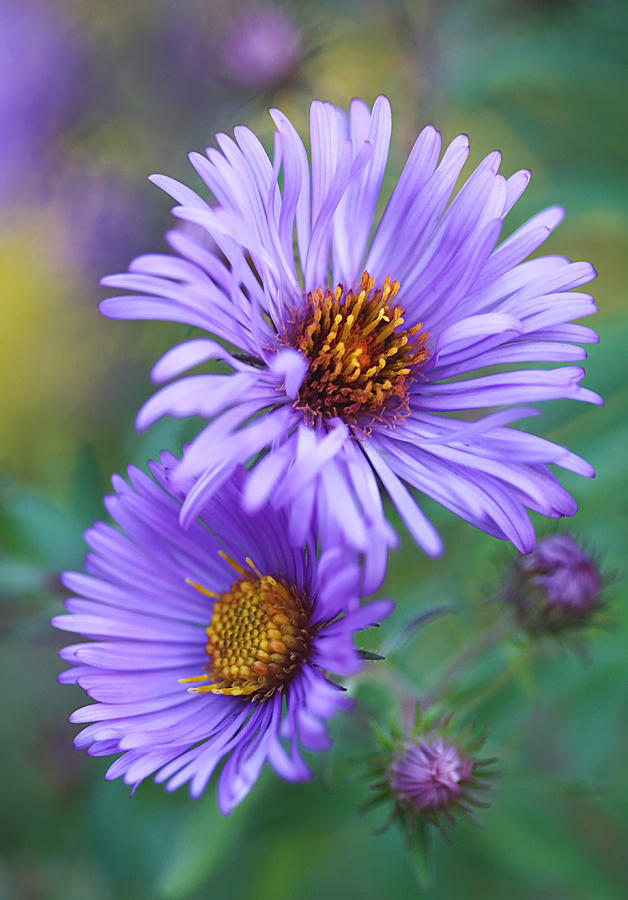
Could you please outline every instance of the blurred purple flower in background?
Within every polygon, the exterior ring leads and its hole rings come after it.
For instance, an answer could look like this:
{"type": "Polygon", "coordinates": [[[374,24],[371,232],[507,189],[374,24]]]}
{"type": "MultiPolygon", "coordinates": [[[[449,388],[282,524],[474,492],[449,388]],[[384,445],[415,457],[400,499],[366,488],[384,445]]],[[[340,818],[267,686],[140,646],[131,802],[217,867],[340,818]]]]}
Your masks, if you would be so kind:
{"type": "Polygon", "coordinates": [[[0,167],[0,204],[10,203],[26,188],[40,178],[51,158],[51,144],[60,131],[76,116],[85,93],[86,58],[79,27],[67,17],[62,5],[38,2],[34,0],[0,0],[0,167]]]}
{"type": "Polygon", "coordinates": [[[601,606],[602,579],[596,563],[568,533],[552,535],[541,540],[533,552],[517,558],[503,588],[504,599],[513,606],[518,623],[532,634],[555,633],[584,626],[601,606]]]}
{"type": "Polygon", "coordinates": [[[285,779],[296,782],[311,777],[299,746],[317,752],[331,746],[325,721],[352,702],[324,673],[350,675],[363,668],[362,660],[353,645],[353,632],[378,622],[393,606],[384,599],[359,608],[359,569],[355,554],[340,547],[317,555],[317,534],[311,530],[299,550],[291,550],[286,541],[287,517],[270,509],[244,517],[241,511],[242,471],[235,472],[205,507],[202,518],[186,531],[179,524],[180,499],[167,492],[168,472],[178,461],[164,453],[160,464],[150,464],[154,479],[130,467],[128,483],[116,475],[112,481],[117,494],[106,499],[108,511],[123,530],[98,522],[85,535],[92,550],[86,561],[87,574],[65,573],[64,584],[78,595],[65,603],[69,614],[53,618],[55,627],[85,635],[94,642],[71,645],[60,652],[63,659],[75,665],[59,677],[63,683],[78,683],[97,702],[74,712],[71,722],[92,722],[75,738],[75,745],[98,757],[123,752],[108,770],[107,779],[121,777],[133,787],[152,774],[171,791],[189,781],[192,796],[201,795],[219,762],[226,760],[218,782],[218,804],[227,815],[249,792],[266,761],[285,779]]]}
{"type": "Polygon", "coordinates": [[[293,18],[285,10],[269,5],[257,4],[244,6],[233,14],[219,34],[216,44],[217,57],[222,75],[235,84],[248,89],[259,90],[276,88],[293,75],[301,61],[303,47],[301,34],[293,18]]]}
{"type": "Polygon", "coordinates": [[[177,62],[171,69],[171,77],[175,83],[183,79],[182,90],[192,81],[205,92],[223,95],[226,91],[257,94],[279,88],[289,82],[297,73],[305,55],[304,35],[299,23],[290,11],[269,3],[245,3],[217,1],[209,4],[204,0],[187,0],[177,7],[175,16],[166,12],[158,26],[161,35],[160,42],[166,49],[167,56],[177,62]]]}
{"type": "Polygon", "coordinates": [[[150,255],[134,260],[129,273],[108,277],[102,283],[134,294],[105,300],[100,309],[111,318],[174,320],[199,328],[242,350],[233,356],[213,340],[195,339],[172,349],[155,366],[151,375],[158,384],[212,358],[228,363],[234,374],[190,376],[162,389],[141,409],[136,426],[144,429],[163,415],[200,416],[212,421],[188,448],[174,480],[199,476],[183,504],[182,521],[187,525],[234,467],[261,453],[244,490],[247,509],[256,510],[269,498],[276,507],[299,506],[291,515],[291,535],[297,546],[313,520],[324,521],[323,540],[335,541],[337,535],[370,558],[375,583],[382,577],[391,536],[384,519],[376,475],[416,541],[431,555],[441,552],[441,541],[403,482],[427,494],[490,535],[511,540],[520,551],[530,551],[536,542],[528,508],[553,518],[574,514],[577,505],[548,468],[551,463],[591,478],[592,466],[559,445],[505,426],[538,412],[524,403],[562,398],[601,403],[599,396],[579,385],[585,371],[581,367],[529,368],[531,362],[576,362],[587,354],[572,342],[596,342],[592,329],[566,323],[597,311],[591,295],[570,291],[595,277],[593,266],[554,255],[523,261],[544,242],[564,214],[557,206],[544,210],[497,244],[504,219],[530,180],[526,170],[505,178],[499,174],[500,153],[490,153],[475,169],[452,201],[451,195],[469,153],[467,136],[457,136],[439,161],[442,139],[431,125],[420,134],[373,236],[373,218],[387,161],[391,124],[390,103],[380,96],[371,111],[362,100],[353,100],[349,115],[327,102],[311,105],[311,165],[301,139],[285,115],[275,109],[274,163],[249,128],[236,127],[234,140],[218,134],[219,148],[190,159],[217,202],[213,206],[187,187],[163,175],[152,179],[179,202],[175,215],[204,227],[220,249],[220,257],[180,235],[169,236],[176,255],[150,255]],[[516,370],[474,375],[485,367],[514,365],[516,370]],[[488,410],[470,422],[469,411],[488,410]]]}
{"type": "Polygon", "coordinates": [[[70,264],[83,270],[88,278],[97,278],[113,267],[125,265],[129,257],[140,251],[152,237],[156,239],[154,221],[144,190],[112,169],[101,166],[83,167],[68,165],[50,179],[49,199],[70,264]]]}

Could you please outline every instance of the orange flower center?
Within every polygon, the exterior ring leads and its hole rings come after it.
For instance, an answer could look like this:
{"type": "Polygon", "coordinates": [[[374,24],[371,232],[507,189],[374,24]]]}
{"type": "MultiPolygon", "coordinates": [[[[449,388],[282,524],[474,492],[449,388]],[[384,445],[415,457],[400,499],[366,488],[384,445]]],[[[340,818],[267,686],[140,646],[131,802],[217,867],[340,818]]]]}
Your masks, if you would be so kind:
{"type": "Polygon", "coordinates": [[[404,330],[403,306],[392,302],[399,289],[399,283],[387,277],[382,288],[375,288],[373,279],[365,271],[357,292],[345,291],[341,284],[333,292],[320,289],[308,294],[305,310],[300,310],[286,327],[285,342],[301,351],[309,361],[309,368],[295,401],[295,408],[303,410],[305,420],[312,423],[337,416],[350,425],[356,425],[367,431],[375,420],[391,421],[407,412],[408,389],[410,381],[430,354],[424,345],[428,336],[420,323],[404,330]]]}

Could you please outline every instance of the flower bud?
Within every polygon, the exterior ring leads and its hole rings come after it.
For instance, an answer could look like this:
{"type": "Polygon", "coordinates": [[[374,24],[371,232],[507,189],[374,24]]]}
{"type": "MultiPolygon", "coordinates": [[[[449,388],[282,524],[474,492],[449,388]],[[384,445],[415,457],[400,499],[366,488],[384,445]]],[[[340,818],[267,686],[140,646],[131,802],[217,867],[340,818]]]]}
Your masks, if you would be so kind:
{"type": "Polygon", "coordinates": [[[430,743],[422,740],[408,747],[402,756],[394,761],[390,769],[389,777],[391,789],[401,803],[409,803],[418,813],[444,811],[456,805],[473,775],[473,759],[462,754],[455,744],[447,743],[440,737],[430,743]]]}
{"type": "Polygon", "coordinates": [[[494,759],[479,759],[477,755],[484,738],[471,738],[469,729],[456,733],[451,725],[451,715],[439,719],[434,712],[423,713],[417,709],[415,728],[405,741],[395,735],[389,739],[378,733],[378,738],[385,750],[385,754],[371,762],[371,771],[380,778],[371,788],[377,792],[372,804],[386,800],[392,801],[393,807],[390,821],[397,820],[411,842],[417,833],[423,834],[425,824],[432,824],[443,830],[446,825],[454,826],[460,813],[472,816],[472,807],[487,805],[476,797],[477,792],[489,787],[483,779],[485,767],[493,763],[494,759]]]}
{"type": "Polygon", "coordinates": [[[596,564],[577,542],[569,534],[555,534],[541,540],[533,552],[519,557],[515,562],[503,588],[504,600],[513,606],[518,624],[532,634],[555,634],[564,630],[582,627],[601,605],[601,594],[602,580],[596,564]]]}

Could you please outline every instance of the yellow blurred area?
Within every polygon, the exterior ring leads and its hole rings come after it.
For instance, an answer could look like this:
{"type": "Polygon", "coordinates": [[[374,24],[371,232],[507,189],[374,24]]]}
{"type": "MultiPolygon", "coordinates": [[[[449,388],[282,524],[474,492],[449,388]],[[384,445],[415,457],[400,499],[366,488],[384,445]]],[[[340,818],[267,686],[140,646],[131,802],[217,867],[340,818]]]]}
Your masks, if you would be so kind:
{"type": "Polygon", "coordinates": [[[0,235],[0,280],[3,286],[2,344],[3,386],[0,395],[0,463],[4,475],[42,483],[67,475],[68,459],[79,438],[89,437],[109,415],[105,384],[123,357],[124,347],[119,335],[113,341],[110,324],[99,315],[93,297],[85,296],[85,287],[59,264],[60,255],[50,235],[55,233],[48,222],[39,221],[32,212],[27,220],[0,235]]]}

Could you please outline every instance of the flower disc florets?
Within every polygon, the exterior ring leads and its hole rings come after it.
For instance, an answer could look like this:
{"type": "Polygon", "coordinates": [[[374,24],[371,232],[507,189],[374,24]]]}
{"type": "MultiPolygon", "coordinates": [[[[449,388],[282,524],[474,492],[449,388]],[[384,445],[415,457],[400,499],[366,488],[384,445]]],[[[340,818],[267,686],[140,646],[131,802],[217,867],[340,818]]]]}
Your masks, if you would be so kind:
{"type": "Polygon", "coordinates": [[[210,679],[212,684],[191,688],[192,692],[207,692],[237,696],[250,695],[252,700],[265,700],[284,689],[308,656],[312,643],[308,623],[308,601],[295,588],[269,575],[251,575],[245,572],[235,583],[214,602],[210,624],[206,630],[208,642],[205,648],[209,658],[205,675],[183,680],[190,681],[210,679]]]}
{"type": "Polygon", "coordinates": [[[518,557],[505,584],[503,592],[505,600],[514,607],[516,619],[521,627],[533,634],[554,634],[568,629],[582,627],[601,606],[602,577],[594,561],[569,534],[556,534],[541,540],[534,552],[518,557]]]}
{"type": "Polygon", "coordinates": [[[404,311],[401,305],[392,302],[399,289],[399,283],[386,278],[382,288],[375,288],[374,280],[364,271],[358,291],[345,291],[341,284],[333,291],[319,289],[308,294],[306,305],[287,329],[287,341],[307,358],[309,367],[294,404],[297,409],[303,410],[306,421],[310,422],[339,417],[347,424],[362,426],[366,431],[375,420],[390,422],[400,415],[408,414],[408,387],[420,364],[430,356],[424,344],[428,336],[420,323],[402,330],[404,311]]]}

